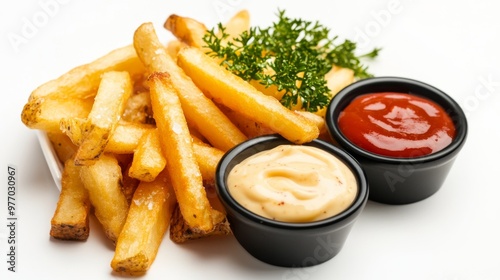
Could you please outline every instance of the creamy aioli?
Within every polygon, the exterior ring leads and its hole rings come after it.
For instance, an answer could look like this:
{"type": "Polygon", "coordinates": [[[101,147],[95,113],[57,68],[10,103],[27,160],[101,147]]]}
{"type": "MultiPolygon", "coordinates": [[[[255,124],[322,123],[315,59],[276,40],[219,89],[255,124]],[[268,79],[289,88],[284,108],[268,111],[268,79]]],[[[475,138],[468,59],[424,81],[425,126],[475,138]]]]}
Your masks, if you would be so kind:
{"type": "Polygon", "coordinates": [[[336,157],[318,148],[309,146],[291,145],[282,145],[273,149],[260,152],[247,158],[231,170],[227,180],[229,192],[233,198],[245,208],[263,217],[286,222],[308,222],[320,220],[336,215],[349,207],[354,200],[357,192],[357,185],[355,177],[349,168],[336,157]]]}

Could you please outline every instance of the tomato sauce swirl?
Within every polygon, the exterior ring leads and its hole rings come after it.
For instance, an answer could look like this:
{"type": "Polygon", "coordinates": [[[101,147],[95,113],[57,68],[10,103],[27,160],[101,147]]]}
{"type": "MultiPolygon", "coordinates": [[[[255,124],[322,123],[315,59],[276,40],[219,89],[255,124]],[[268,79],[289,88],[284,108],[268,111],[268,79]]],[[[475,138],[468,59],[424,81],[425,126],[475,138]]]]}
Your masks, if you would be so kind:
{"type": "Polygon", "coordinates": [[[340,114],[338,120],[339,129],[353,143],[363,149],[381,155],[400,158],[409,158],[427,155],[443,149],[451,143],[456,134],[455,127],[452,120],[442,107],[429,99],[411,94],[392,92],[383,92],[381,93],[369,93],[356,97],[340,114]]]}

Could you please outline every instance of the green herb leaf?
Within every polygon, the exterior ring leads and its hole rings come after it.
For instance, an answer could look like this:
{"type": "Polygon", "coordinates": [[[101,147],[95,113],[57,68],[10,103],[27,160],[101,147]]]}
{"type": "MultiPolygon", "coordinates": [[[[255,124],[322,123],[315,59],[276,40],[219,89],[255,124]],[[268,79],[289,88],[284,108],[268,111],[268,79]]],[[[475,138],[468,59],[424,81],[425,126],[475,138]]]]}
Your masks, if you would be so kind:
{"type": "Polygon", "coordinates": [[[299,19],[292,19],[287,17],[284,10],[278,10],[278,21],[266,28],[253,27],[234,38],[223,44],[229,35],[225,31],[223,25],[219,23],[217,27],[222,35],[217,35],[215,29],[209,30],[202,39],[212,51],[208,54],[222,59],[221,64],[230,71],[247,81],[255,80],[267,87],[276,86],[279,91],[285,91],[280,102],[289,109],[301,103],[303,110],[315,112],[326,106],[331,98],[331,94],[324,76],[329,72],[334,65],[352,69],[357,78],[364,78],[372,76],[361,62],[361,58],[375,58],[381,49],[376,49],[364,55],[355,56],[356,44],[346,39],[342,44],[334,44],[338,36],[330,37],[330,30],[317,22],[312,22],[299,19]]]}

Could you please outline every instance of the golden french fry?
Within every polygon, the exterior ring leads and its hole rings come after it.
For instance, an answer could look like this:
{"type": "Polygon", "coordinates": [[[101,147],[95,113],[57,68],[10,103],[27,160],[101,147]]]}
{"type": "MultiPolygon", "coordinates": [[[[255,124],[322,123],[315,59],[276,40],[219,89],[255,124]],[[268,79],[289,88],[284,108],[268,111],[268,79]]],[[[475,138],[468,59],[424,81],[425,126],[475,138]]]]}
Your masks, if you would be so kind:
{"type": "Polygon", "coordinates": [[[269,127],[262,123],[257,122],[247,117],[241,113],[230,109],[225,106],[221,104],[219,107],[248,138],[253,138],[264,135],[272,134],[276,132],[269,128],[269,127]]]}
{"type": "Polygon", "coordinates": [[[327,133],[327,130],[325,120],[323,117],[315,113],[299,110],[293,111],[293,112],[307,119],[311,122],[315,124],[320,132],[320,135],[327,133]]]}
{"type": "MultiPolygon", "coordinates": [[[[172,13],[167,19],[164,24],[164,28],[168,30],[181,42],[189,46],[200,48],[204,48],[206,44],[203,40],[203,38],[207,31],[206,25],[194,19],[187,17],[183,17],[172,13]]],[[[250,27],[250,13],[246,10],[242,10],[237,13],[224,25],[225,33],[229,35],[227,39],[230,39],[236,37],[245,31],[248,31],[250,27]]]]}
{"type": "Polygon", "coordinates": [[[250,28],[250,15],[248,11],[246,10],[240,10],[240,11],[236,13],[233,17],[230,18],[228,22],[224,25],[225,29],[225,33],[229,35],[227,39],[231,39],[237,37],[242,33],[249,30],[250,28]]]}
{"type": "Polygon", "coordinates": [[[215,178],[214,178],[216,166],[224,154],[223,152],[205,143],[196,137],[192,135],[195,153],[202,175],[206,194],[210,204],[213,209],[217,210],[216,214],[212,216],[214,228],[211,232],[207,233],[193,232],[182,216],[179,208],[177,207],[174,211],[171,222],[170,237],[171,240],[177,243],[182,243],[191,240],[208,236],[221,235],[227,235],[231,233],[231,230],[228,222],[225,216],[226,212],[224,207],[219,199],[215,190],[215,178]]]}
{"type": "Polygon", "coordinates": [[[105,72],[114,71],[127,71],[134,80],[138,77],[141,77],[146,70],[138,58],[133,46],[129,45],[112,51],[100,58],[88,64],[82,65],[75,68],[64,74],[58,78],[50,81],[42,85],[33,91],[29,98],[30,101],[34,99],[51,97],[69,99],[82,99],[92,97],[96,94],[102,76],[105,72]]]}
{"type": "Polygon", "coordinates": [[[52,145],[57,156],[60,162],[63,163],[68,160],[73,158],[76,152],[78,147],[71,141],[69,137],[61,132],[47,132],[47,136],[52,145]]]}
{"type": "MultiPolygon", "coordinates": [[[[215,174],[217,166],[219,162],[224,154],[225,153],[205,143],[196,137],[192,135],[193,141],[193,145],[195,152],[195,156],[201,172],[205,189],[206,194],[212,208],[216,210],[225,215],[225,209],[222,204],[217,195],[215,188],[215,174]]],[[[216,228],[221,226],[217,224],[222,221],[215,221],[214,223],[216,228]]]]}
{"type": "Polygon", "coordinates": [[[93,102],[93,98],[82,99],[76,98],[72,99],[54,98],[40,98],[30,99],[24,106],[21,116],[22,121],[28,128],[43,130],[47,132],[60,132],[60,120],[66,118],[86,118],[91,110],[93,102]]]}
{"type": "Polygon", "coordinates": [[[337,67],[339,66],[333,66],[331,70],[324,76],[327,82],[327,87],[331,90],[332,98],[336,94],[342,89],[348,85],[354,82],[355,78],[354,76],[354,72],[352,69],[337,67]]]}
{"type": "Polygon", "coordinates": [[[205,34],[207,30],[206,26],[202,23],[192,18],[179,16],[175,14],[171,14],[167,19],[164,24],[164,28],[168,30],[180,41],[190,46],[201,48],[205,45],[204,41],[202,39],[205,34]]]}
{"type": "Polygon", "coordinates": [[[177,93],[172,84],[168,74],[164,73],[153,73],[150,77],[150,88],[152,104],[158,130],[161,135],[160,140],[161,145],[164,155],[167,159],[167,166],[181,211],[184,218],[193,231],[200,232],[208,232],[213,229],[212,216],[212,210],[203,187],[203,182],[200,170],[195,158],[190,134],[180,103],[177,93]]]}
{"type": "Polygon", "coordinates": [[[182,215],[179,207],[175,207],[170,224],[170,239],[177,243],[183,243],[187,241],[201,238],[211,236],[216,236],[227,235],[231,234],[231,230],[228,222],[225,215],[220,212],[216,216],[213,222],[214,226],[213,230],[207,233],[203,233],[197,232],[192,230],[186,222],[182,215]]]}
{"type": "Polygon", "coordinates": [[[175,195],[172,189],[171,183],[167,172],[161,172],[153,182],[141,182],[134,194],[127,217],[126,221],[118,238],[114,256],[111,262],[111,266],[114,271],[131,275],[139,275],[145,273],[151,265],[155,258],[164,235],[168,228],[173,210],[176,203],[175,195]]]}
{"type": "Polygon", "coordinates": [[[130,96],[132,92],[132,84],[128,72],[117,72],[113,71],[104,73],[91,111],[88,116],[87,120],[79,124],[82,121],[62,119],[61,124],[61,128],[72,140],[75,144],[79,145],[75,158],[75,164],[80,165],[89,165],[94,163],[104,151],[110,136],[113,132],[125,108],[126,101],[130,96]]]}
{"type": "Polygon", "coordinates": [[[80,167],[80,177],[87,192],[88,190],[89,198],[95,210],[95,215],[103,227],[105,234],[112,242],[116,241],[121,231],[127,215],[129,205],[125,196],[121,190],[122,172],[117,160],[112,155],[104,154],[92,165],[80,167]]]}
{"type": "Polygon", "coordinates": [[[215,147],[225,151],[246,140],[245,135],[220,111],[216,105],[201,92],[177,65],[171,57],[166,52],[165,48],[159,41],[152,24],[150,23],[143,23],[136,31],[134,35],[134,45],[140,58],[151,73],[156,72],[168,72],[179,97],[186,119],[190,126],[195,128],[215,147]]]}
{"type": "Polygon", "coordinates": [[[90,229],[89,226],[90,201],[86,190],[80,178],[80,171],[78,166],[74,165],[74,161],[71,158],[65,161],[65,162],[61,180],[61,190],[55,212],[51,221],[51,226],[50,235],[56,239],[71,240],[85,240],[88,238],[90,229]]]}
{"type": "Polygon", "coordinates": [[[149,130],[154,129],[153,125],[120,121],[111,135],[107,144],[105,148],[105,152],[117,154],[130,154],[134,152],[138,144],[141,137],[149,130]]]}
{"type": "Polygon", "coordinates": [[[217,165],[224,154],[222,151],[202,142],[194,137],[193,136],[194,142],[193,140],[194,154],[204,181],[204,185],[209,184],[213,184],[215,179],[215,173],[217,165]]]}
{"type": "MultiPolygon", "coordinates": [[[[148,125],[133,123],[120,122],[111,137],[105,150],[107,152],[118,154],[130,154],[139,149],[137,148],[141,139],[145,134],[152,133],[158,134],[158,130],[152,126],[148,125]]],[[[194,153],[201,172],[203,180],[209,182],[213,181],[215,172],[216,165],[224,153],[220,150],[210,146],[199,139],[195,135],[191,134],[193,140],[194,153]]],[[[154,157],[160,156],[164,159],[155,159],[161,161],[166,158],[161,154],[155,154],[154,157]]]]}
{"type": "Polygon", "coordinates": [[[84,141],[88,133],[92,128],[90,124],[86,118],[64,118],[60,120],[60,131],[68,137],[76,146],[80,146],[84,141]]]}
{"type": "Polygon", "coordinates": [[[162,153],[159,136],[156,130],[147,131],[140,140],[136,150],[135,149],[133,160],[128,173],[130,177],[138,179],[142,181],[150,182],[154,180],[159,173],[163,170],[166,164],[166,160],[162,153]]]}
{"type": "Polygon", "coordinates": [[[303,143],[311,141],[319,136],[319,130],[313,123],[284,107],[279,101],[272,97],[268,96],[257,90],[251,85],[222,67],[208,56],[198,49],[194,48],[185,48],[179,51],[178,63],[191,78],[200,89],[207,92],[213,97],[215,101],[224,105],[233,110],[241,113],[248,118],[260,123],[266,124],[270,128],[292,142],[297,143],[303,143]]]}
{"type": "MultiPolygon", "coordinates": [[[[336,66],[333,66],[331,70],[324,76],[327,82],[327,87],[331,90],[330,95],[331,94],[330,98],[332,98],[342,89],[355,81],[354,71],[352,69],[344,68],[336,66]]],[[[315,113],[324,118],[326,113],[326,107],[325,107],[315,113]]]]}

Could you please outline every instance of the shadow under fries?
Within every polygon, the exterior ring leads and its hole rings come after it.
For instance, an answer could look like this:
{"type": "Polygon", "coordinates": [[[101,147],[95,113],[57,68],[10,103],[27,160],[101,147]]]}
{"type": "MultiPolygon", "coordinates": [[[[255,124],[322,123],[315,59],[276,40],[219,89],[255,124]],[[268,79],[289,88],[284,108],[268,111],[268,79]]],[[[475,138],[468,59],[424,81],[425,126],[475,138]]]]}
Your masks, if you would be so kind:
{"type": "Polygon", "coordinates": [[[181,244],[174,244],[182,250],[189,250],[202,263],[207,266],[223,263],[229,267],[231,267],[236,270],[242,270],[247,271],[253,275],[259,276],[257,274],[275,271],[281,273],[282,268],[264,263],[256,259],[243,249],[232,235],[226,236],[215,236],[205,237],[201,239],[191,240],[181,244]]]}

